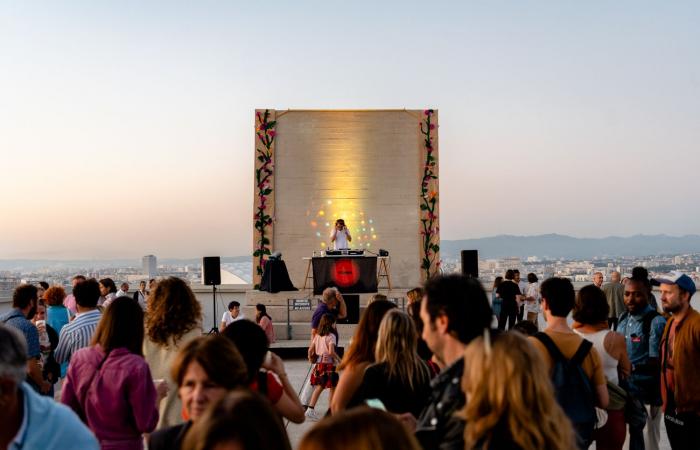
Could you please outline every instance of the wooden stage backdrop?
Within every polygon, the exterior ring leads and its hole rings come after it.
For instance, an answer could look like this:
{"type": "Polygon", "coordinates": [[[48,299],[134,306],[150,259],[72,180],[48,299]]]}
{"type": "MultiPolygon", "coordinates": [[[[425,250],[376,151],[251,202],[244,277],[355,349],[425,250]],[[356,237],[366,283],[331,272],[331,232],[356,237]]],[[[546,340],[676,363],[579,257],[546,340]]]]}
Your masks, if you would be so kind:
{"type": "Polygon", "coordinates": [[[254,213],[254,284],[258,283],[262,269],[260,260],[275,251],[281,251],[293,282],[299,289],[304,283],[306,263],[302,258],[332,246],[329,235],[337,218],[344,218],[353,238],[351,248],[361,248],[374,252],[385,249],[390,252],[390,272],[394,289],[417,287],[425,278],[439,270],[438,117],[436,110],[256,110],[254,213]]]}

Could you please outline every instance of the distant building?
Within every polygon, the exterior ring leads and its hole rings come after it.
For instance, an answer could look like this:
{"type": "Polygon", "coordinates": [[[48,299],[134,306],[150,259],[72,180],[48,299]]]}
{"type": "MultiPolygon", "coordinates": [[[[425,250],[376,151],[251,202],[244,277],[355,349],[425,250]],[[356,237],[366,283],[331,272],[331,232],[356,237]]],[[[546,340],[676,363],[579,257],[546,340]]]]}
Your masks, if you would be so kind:
{"type": "Polygon", "coordinates": [[[157,268],[157,260],[156,256],[152,255],[147,255],[142,257],[142,270],[145,275],[147,275],[147,278],[154,278],[158,275],[157,268]]]}

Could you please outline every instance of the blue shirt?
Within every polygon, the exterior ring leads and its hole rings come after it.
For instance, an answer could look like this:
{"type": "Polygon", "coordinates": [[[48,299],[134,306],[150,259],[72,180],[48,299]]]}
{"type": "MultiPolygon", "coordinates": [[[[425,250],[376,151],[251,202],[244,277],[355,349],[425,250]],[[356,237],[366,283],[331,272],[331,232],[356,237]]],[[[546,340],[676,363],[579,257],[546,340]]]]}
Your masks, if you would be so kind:
{"type": "MultiPolygon", "coordinates": [[[[628,381],[629,389],[632,394],[645,399],[650,399],[651,391],[658,383],[658,375],[636,372],[634,367],[647,364],[650,358],[659,358],[661,340],[666,323],[666,320],[661,314],[652,319],[648,337],[644,335],[643,324],[643,317],[648,313],[655,310],[648,304],[642,311],[637,314],[623,313],[617,327],[617,331],[624,335],[628,354],[633,370],[628,381]]],[[[652,390],[656,399],[655,389],[652,390]]]]}
{"type": "Polygon", "coordinates": [[[98,440],[71,409],[49,397],[38,395],[27,383],[22,383],[19,389],[22,395],[24,405],[22,422],[17,434],[9,446],[9,450],[24,450],[35,449],[52,450],[75,449],[99,450],[98,440]]]}
{"type": "Polygon", "coordinates": [[[59,335],[63,327],[69,323],[69,314],[68,310],[65,306],[61,305],[48,305],[46,315],[47,316],[46,323],[52,327],[59,335]]]}
{"type": "Polygon", "coordinates": [[[40,355],[40,348],[38,332],[37,328],[28,320],[26,318],[20,309],[16,308],[1,317],[0,321],[19,330],[24,335],[27,346],[27,354],[29,358],[38,358],[40,355]]]}
{"type": "Polygon", "coordinates": [[[73,321],[63,327],[59,336],[59,343],[55,351],[54,355],[57,362],[62,363],[69,361],[71,356],[78,350],[89,346],[102,313],[96,309],[83,313],[79,313],[73,321]]]}
{"type": "MultiPolygon", "coordinates": [[[[311,325],[311,329],[318,329],[320,322],[322,318],[325,314],[331,314],[337,319],[339,312],[337,308],[333,309],[330,309],[327,304],[321,301],[318,305],[312,316],[311,325]]],[[[337,329],[334,326],[331,332],[336,338],[336,343],[340,342],[339,341],[339,337],[337,329]]]]}

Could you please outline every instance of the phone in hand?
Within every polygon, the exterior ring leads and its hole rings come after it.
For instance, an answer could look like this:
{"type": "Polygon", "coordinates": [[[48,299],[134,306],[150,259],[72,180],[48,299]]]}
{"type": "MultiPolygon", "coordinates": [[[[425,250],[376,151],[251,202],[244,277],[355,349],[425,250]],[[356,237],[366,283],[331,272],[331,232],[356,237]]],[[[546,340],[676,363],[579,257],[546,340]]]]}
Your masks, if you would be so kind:
{"type": "Polygon", "coordinates": [[[381,410],[386,412],[387,410],[385,406],[381,400],[376,398],[372,399],[367,399],[365,402],[368,406],[372,408],[381,410]]]}

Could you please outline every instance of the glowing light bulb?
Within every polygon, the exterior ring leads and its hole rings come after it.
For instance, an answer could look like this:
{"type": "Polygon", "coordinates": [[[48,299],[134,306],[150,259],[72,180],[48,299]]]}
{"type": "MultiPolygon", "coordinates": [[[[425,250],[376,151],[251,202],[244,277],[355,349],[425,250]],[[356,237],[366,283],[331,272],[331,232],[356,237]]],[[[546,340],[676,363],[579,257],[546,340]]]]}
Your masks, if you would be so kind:
{"type": "Polygon", "coordinates": [[[324,216],[325,214],[326,213],[322,210],[319,210],[318,215],[320,216],[324,216]]]}

